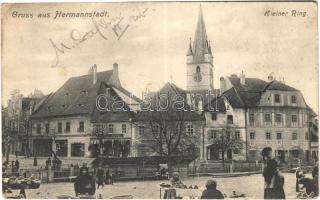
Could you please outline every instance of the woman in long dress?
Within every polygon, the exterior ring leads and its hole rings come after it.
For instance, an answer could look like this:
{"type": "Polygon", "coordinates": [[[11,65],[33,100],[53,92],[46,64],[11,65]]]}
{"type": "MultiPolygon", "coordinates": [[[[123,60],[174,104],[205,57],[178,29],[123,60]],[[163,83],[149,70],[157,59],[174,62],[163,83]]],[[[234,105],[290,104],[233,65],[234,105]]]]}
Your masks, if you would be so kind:
{"type": "Polygon", "coordinates": [[[265,181],[265,189],[264,198],[267,199],[285,199],[285,195],[283,187],[284,185],[284,178],[281,174],[279,170],[277,168],[277,163],[276,161],[272,159],[273,160],[268,161],[266,168],[264,170],[263,174],[265,181]]]}

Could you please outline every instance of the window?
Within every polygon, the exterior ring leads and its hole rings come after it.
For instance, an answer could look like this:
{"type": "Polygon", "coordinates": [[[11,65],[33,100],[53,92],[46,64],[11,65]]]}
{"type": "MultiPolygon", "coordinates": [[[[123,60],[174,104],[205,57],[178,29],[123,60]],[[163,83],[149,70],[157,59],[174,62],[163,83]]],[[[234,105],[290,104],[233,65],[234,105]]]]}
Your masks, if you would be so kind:
{"type": "Polygon", "coordinates": [[[199,73],[200,73],[200,66],[197,66],[196,68],[196,72],[199,73]]]}
{"type": "Polygon", "coordinates": [[[270,132],[266,132],[266,138],[267,140],[271,140],[271,133],[270,132]]]}
{"type": "Polygon", "coordinates": [[[60,121],[58,124],[58,133],[62,133],[62,123],[60,121]]]}
{"type": "Polygon", "coordinates": [[[124,135],[127,131],[127,127],[126,124],[122,124],[122,132],[124,135]]]}
{"type": "Polygon", "coordinates": [[[114,129],[114,125],[113,124],[109,124],[108,127],[108,131],[109,133],[113,133],[114,129]]]}
{"type": "Polygon", "coordinates": [[[144,126],[139,126],[139,135],[143,135],[144,133],[144,126]]]}
{"type": "Polygon", "coordinates": [[[240,140],[241,135],[240,137],[240,131],[235,131],[235,139],[240,140]]]}
{"type": "Polygon", "coordinates": [[[208,139],[213,139],[217,138],[217,131],[215,130],[209,130],[208,133],[208,139]]]}
{"type": "Polygon", "coordinates": [[[41,124],[37,124],[37,126],[36,130],[37,134],[41,134],[41,124]]]}
{"type": "Polygon", "coordinates": [[[296,96],[292,95],[294,96],[291,96],[291,103],[294,104],[296,103],[296,96]]]}
{"type": "Polygon", "coordinates": [[[297,140],[297,133],[293,132],[295,133],[292,133],[292,140],[297,140]]]}
{"type": "Polygon", "coordinates": [[[281,140],[282,138],[282,134],[283,133],[279,132],[277,134],[277,140],[281,140]]]}
{"type": "Polygon", "coordinates": [[[306,132],[305,135],[305,140],[309,140],[309,132],[306,132]]]}
{"type": "Polygon", "coordinates": [[[84,122],[82,121],[79,122],[79,127],[78,132],[84,132],[84,122]]]}
{"type": "Polygon", "coordinates": [[[226,131],[226,138],[228,138],[229,140],[230,136],[230,131],[226,131]]]}
{"type": "Polygon", "coordinates": [[[271,116],[268,112],[266,115],[265,113],[265,122],[271,122],[271,116]]]}
{"type": "MultiPolygon", "coordinates": [[[[158,135],[159,134],[160,128],[158,124],[153,124],[152,126],[152,130],[154,135],[158,135]]],[[[180,130],[177,130],[175,131],[179,131],[180,130]]],[[[176,128],[178,129],[178,127],[176,128]]]]}
{"type": "Polygon", "coordinates": [[[68,133],[70,132],[70,122],[66,122],[65,132],[68,133]]]}
{"type": "Polygon", "coordinates": [[[217,121],[217,113],[211,113],[211,119],[215,121],[216,119],[217,121]]]}
{"type": "Polygon", "coordinates": [[[250,139],[253,140],[255,139],[255,132],[250,132],[250,139]]]}
{"type": "Polygon", "coordinates": [[[282,115],[280,114],[276,114],[275,117],[275,122],[280,123],[281,123],[282,119],[282,115]]]}
{"type": "Polygon", "coordinates": [[[297,115],[292,115],[291,120],[292,118],[292,123],[296,123],[297,121],[297,115]]]}
{"type": "Polygon", "coordinates": [[[227,124],[233,124],[233,116],[232,115],[228,115],[227,118],[227,124]]]}
{"type": "Polygon", "coordinates": [[[84,157],[85,151],[85,145],[82,143],[73,143],[75,144],[71,144],[71,156],[74,157],[84,157]]]}
{"type": "Polygon", "coordinates": [[[188,124],[190,125],[187,125],[186,130],[187,134],[189,135],[193,135],[194,133],[194,128],[192,124],[188,124]]]}
{"type": "Polygon", "coordinates": [[[249,116],[249,121],[250,125],[254,125],[254,115],[252,112],[249,116]]]}
{"type": "Polygon", "coordinates": [[[45,133],[48,134],[49,134],[49,127],[50,127],[49,123],[46,123],[45,128],[45,133]]]}
{"type": "Polygon", "coordinates": [[[276,103],[280,103],[280,95],[279,94],[275,94],[274,99],[275,104],[276,103]]]}

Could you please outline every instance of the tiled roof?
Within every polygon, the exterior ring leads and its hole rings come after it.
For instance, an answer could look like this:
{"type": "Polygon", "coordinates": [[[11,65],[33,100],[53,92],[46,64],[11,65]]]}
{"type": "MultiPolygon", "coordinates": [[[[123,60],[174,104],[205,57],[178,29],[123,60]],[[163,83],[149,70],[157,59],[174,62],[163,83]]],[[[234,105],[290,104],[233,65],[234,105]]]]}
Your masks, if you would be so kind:
{"type": "Polygon", "coordinates": [[[293,91],[298,91],[298,90],[281,82],[275,80],[270,82],[267,82],[263,80],[255,78],[245,78],[245,84],[241,84],[240,82],[240,78],[238,77],[230,76],[232,77],[228,77],[228,78],[233,86],[233,87],[226,91],[222,94],[221,95],[226,97],[230,104],[235,108],[242,108],[247,107],[249,108],[256,107],[260,101],[262,93],[263,94],[266,90],[270,90],[293,91]]]}
{"type": "MultiPolygon", "coordinates": [[[[118,122],[126,122],[133,118],[134,116],[134,112],[130,110],[130,108],[128,104],[118,95],[114,88],[109,86],[103,82],[102,82],[100,87],[98,91],[98,94],[105,94],[106,92],[107,87],[108,89],[108,111],[99,110],[97,106],[94,106],[93,109],[91,116],[91,122],[94,123],[118,122]]],[[[135,97],[138,102],[142,101],[136,97],[135,97]]],[[[104,105],[100,105],[103,107],[107,107],[105,103],[104,105]]],[[[128,96],[130,96],[130,93],[126,90],[124,91],[128,92],[128,96]]],[[[123,92],[124,90],[122,87],[121,91],[123,92]]]]}
{"type": "Polygon", "coordinates": [[[71,78],[61,87],[57,91],[51,95],[47,97],[39,108],[33,113],[32,118],[46,117],[61,116],[67,115],[90,114],[94,105],[97,94],[98,89],[102,81],[107,82],[112,75],[113,71],[109,70],[110,71],[97,72],[97,80],[96,84],[93,84],[92,79],[92,75],[87,75],[76,77],[71,78]]]}
{"type": "MultiPolygon", "coordinates": [[[[187,111],[180,112],[174,109],[171,109],[173,105],[174,96],[183,98],[185,107],[188,110],[190,109],[187,103],[187,92],[174,84],[168,82],[158,91],[149,96],[148,102],[151,106],[147,108],[151,108],[158,111],[150,111],[150,109],[144,109],[140,112],[138,112],[134,120],[137,121],[148,121],[152,118],[152,120],[158,120],[162,119],[167,120],[180,120],[182,119],[186,121],[202,121],[204,118],[199,114],[195,111],[187,111]],[[160,109],[159,104],[166,105],[168,99],[169,109],[165,111],[160,109]],[[158,98],[163,95],[167,95],[168,98],[158,98]]],[[[177,100],[181,102],[181,98],[177,100]]]]}
{"type": "Polygon", "coordinates": [[[275,80],[273,81],[269,84],[267,86],[265,89],[268,90],[273,90],[288,91],[298,91],[298,90],[292,87],[278,81],[275,80]]]}
{"type": "Polygon", "coordinates": [[[220,112],[225,112],[226,110],[225,104],[224,101],[223,96],[217,96],[219,97],[215,98],[211,101],[211,104],[206,104],[204,108],[205,111],[220,112]]]}

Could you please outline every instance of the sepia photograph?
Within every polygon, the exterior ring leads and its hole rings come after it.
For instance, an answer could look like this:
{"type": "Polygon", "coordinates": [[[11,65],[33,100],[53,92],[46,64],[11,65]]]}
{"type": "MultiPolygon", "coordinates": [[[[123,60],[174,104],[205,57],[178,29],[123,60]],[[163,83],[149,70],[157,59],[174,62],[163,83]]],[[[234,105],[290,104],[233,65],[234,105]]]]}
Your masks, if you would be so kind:
{"type": "Polygon", "coordinates": [[[319,112],[318,3],[310,1],[294,2],[247,2],[234,1],[158,2],[146,1],[142,2],[48,3],[1,3],[1,104],[2,198],[17,199],[204,199],[318,199],[318,116],[319,112]]]}

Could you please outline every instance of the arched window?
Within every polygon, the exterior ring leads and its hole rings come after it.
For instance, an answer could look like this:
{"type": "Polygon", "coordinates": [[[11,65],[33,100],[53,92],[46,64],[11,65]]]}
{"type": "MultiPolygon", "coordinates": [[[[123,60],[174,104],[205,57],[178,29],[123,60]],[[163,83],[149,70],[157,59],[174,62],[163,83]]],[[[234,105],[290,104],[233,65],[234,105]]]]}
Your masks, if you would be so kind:
{"type": "Polygon", "coordinates": [[[200,73],[200,66],[197,66],[196,71],[198,73],[200,73]]]}

